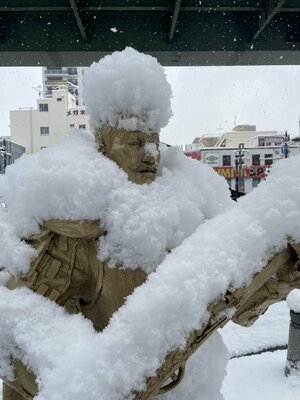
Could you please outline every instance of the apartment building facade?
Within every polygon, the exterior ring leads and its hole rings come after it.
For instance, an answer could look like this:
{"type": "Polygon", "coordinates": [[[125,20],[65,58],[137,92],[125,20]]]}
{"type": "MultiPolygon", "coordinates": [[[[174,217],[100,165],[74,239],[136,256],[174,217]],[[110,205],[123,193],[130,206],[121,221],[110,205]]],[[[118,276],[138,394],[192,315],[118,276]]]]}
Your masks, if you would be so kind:
{"type": "Polygon", "coordinates": [[[76,98],[67,90],[66,86],[59,86],[58,89],[53,90],[52,97],[46,98],[39,98],[37,101],[37,108],[29,108],[10,111],[10,118],[11,140],[16,143],[26,148],[26,153],[33,153],[57,143],[63,139],[69,132],[73,128],[81,129],[89,133],[91,132],[89,123],[85,108],[76,106],[76,98]]]}
{"type": "Polygon", "coordinates": [[[75,97],[76,101],[76,105],[80,106],[84,106],[83,99],[83,79],[85,68],[81,67],[63,67],[59,68],[49,67],[43,67],[42,71],[43,85],[43,97],[48,98],[52,97],[53,92],[58,86],[63,85],[67,86],[69,92],[75,97]]]}

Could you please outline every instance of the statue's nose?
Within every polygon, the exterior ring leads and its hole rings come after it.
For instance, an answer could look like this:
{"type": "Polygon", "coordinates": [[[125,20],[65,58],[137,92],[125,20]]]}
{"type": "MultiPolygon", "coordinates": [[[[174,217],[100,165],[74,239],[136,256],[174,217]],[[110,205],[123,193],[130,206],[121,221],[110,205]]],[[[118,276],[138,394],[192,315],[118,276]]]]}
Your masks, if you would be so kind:
{"type": "Polygon", "coordinates": [[[147,165],[155,166],[154,165],[156,164],[156,160],[154,155],[149,153],[147,153],[145,152],[142,162],[147,165]]]}
{"type": "Polygon", "coordinates": [[[154,155],[146,151],[145,150],[143,159],[149,161],[154,161],[155,159],[154,155]]]}

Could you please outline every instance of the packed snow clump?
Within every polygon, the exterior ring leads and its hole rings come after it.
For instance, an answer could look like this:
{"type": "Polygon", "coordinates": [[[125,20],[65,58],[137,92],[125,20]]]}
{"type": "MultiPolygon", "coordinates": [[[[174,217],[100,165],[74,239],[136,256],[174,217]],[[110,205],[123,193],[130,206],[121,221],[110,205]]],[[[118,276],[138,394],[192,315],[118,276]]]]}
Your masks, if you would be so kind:
{"type": "Polygon", "coordinates": [[[97,220],[108,234],[100,237],[99,245],[101,250],[98,256],[102,259],[110,259],[112,265],[119,263],[128,268],[142,268],[148,273],[154,270],[168,252],[176,247],[204,221],[235,205],[230,199],[228,187],[224,179],[216,174],[211,168],[187,157],[177,148],[167,148],[162,151],[159,175],[155,181],[148,185],[137,185],[129,182],[124,171],[98,151],[93,137],[76,129],[60,143],[41,152],[24,156],[8,167],[0,188],[1,195],[7,207],[1,210],[0,223],[3,227],[0,232],[0,239],[4,249],[0,254],[0,265],[6,266],[12,274],[26,271],[35,252],[20,239],[39,232],[42,221],[53,219],[68,220],[97,220]]]}
{"type": "Polygon", "coordinates": [[[159,132],[162,127],[166,126],[172,114],[170,102],[171,90],[163,68],[154,57],[139,52],[127,46],[124,51],[117,51],[93,63],[85,73],[83,94],[85,103],[90,119],[90,123],[94,130],[105,124],[115,127],[133,131],[152,132],[159,132]]]}
{"type": "MultiPolygon", "coordinates": [[[[35,250],[23,241],[21,235],[17,231],[17,227],[12,220],[8,210],[0,205],[0,241],[1,245],[0,260],[0,285],[5,282],[7,273],[6,270],[11,269],[11,271],[17,271],[26,270],[30,262],[36,254],[35,250]]],[[[0,177],[0,187],[6,182],[5,174],[0,177]]]]}
{"type": "Polygon", "coordinates": [[[300,313],[300,289],[293,289],[295,290],[291,291],[287,297],[287,303],[290,309],[296,313],[300,313]]]}

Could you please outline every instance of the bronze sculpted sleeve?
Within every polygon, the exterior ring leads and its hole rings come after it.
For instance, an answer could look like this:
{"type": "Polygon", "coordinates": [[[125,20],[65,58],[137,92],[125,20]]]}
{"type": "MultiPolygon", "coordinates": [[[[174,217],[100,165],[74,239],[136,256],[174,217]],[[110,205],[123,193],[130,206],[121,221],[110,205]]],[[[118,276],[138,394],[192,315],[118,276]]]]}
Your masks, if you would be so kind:
{"type": "MultiPolygon", "coordinates": [[[[134,288],[144,282],[146,278],[145,272],[139,269],[134,270],[108,267],[107,263],[98,260],[98,240],[102,232],[98,221],[69,221],[51,220],[44,223],[41,234],[30,237],[28,241],[38,252],[38,256],[32,263],[28,273],[20,277],[12,277],[7,284],[7,288],[27,287],[35,292],[52,300],[65,308],[68,313],[81,313],[93,322],[95,330],[100,331],[107,325],[111,316],[124,302],[126,297],[133,292],[134,288]]],[[[7,382],[4,386],[4,400],[12,400],[31,399],[38,393],[34,375],[18,360],[13,360],[16,378],[14,382],[7,382]]]]}

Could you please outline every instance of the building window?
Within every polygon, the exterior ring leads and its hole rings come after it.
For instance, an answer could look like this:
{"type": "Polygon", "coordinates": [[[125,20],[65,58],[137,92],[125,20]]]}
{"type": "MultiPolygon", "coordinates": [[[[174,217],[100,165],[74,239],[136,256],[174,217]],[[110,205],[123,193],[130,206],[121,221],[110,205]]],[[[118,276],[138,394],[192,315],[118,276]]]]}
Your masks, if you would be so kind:
{"type": "Polygon", "coordinates": [[[47,148],[47,146],[42,146],[40,149],[42,150],[47,148]]]}
{"type": "Polygon", "coordinates": [[[69,75],[77,75],[77,68],[68,68],[67,71],[69,75]]]}
{"type": "Polygon", "coordinates": [[[79,124],[79,129],[86,129],[86,125],[84,124],[79,124]]]}
{"type": "Polygon", "coordinates": [[[57,102],[61,102],[62,100],[62,98],[57,98],[57,102]]]}
{"type": "Polygon", "coordinates": [[[40,127],[40,134],[43,135],[49,135],[49,127],[40,127]]]}
{"type": "Polygon", "coordinates": [[[46,68],[45,73],[46,74],[61,74],[62,70],[62,68],[57,68],[53,67],[55,68],[46,68]]]}
{"type": "Polygon", "coordinates": [[[70,124],[70,128],[73,128],[75,125],[74,124],[70,124]]]}
{"type": "Polygon", "coordinates": [[[70,81],[69,82],[74,85],[78,85],[78,80],[73,78],[72,78],[68,80],[70,81]]]}
{"type": "Polygon", "coordinates": [[[252,180],[252,186],[253,188],[257,187],[260,182],[260,179],[255,178],[253,179],[252,180]]]}
{"type": "Polygon", "coordinates": [[[273,158],[272,154],[265,154],[265,165],[272,165],[273,161],[272,157],[273,158]]]}
{"type": "MultiPolygon", "coordinates": [[[[47,82],[45,83],[50,84],[55,84],[63,82],[63,77],[61,76],[52,76],[48,75],[47,78],[47,82]]],[[[59,73],[61,74],[61,70],[59,73]]]]}
{"type": "Polygon", "coordinates": [[[48,112],[48,104],[46,103],[40,103],[39,106],[39,111],[42,112],[48,112]]]}
{"type": "Polygon", "coordinates": [[[253,154],[252,157],[252,165],[255,166],[259,166],[260,164],[260,155],[258,154],[253,154]]]}
{"type": "Polygon", "coordinates": [[[231,166],[231,156],[229,155],[223,155],[223,164],[224,168],[226,166],[231,166]]]}

